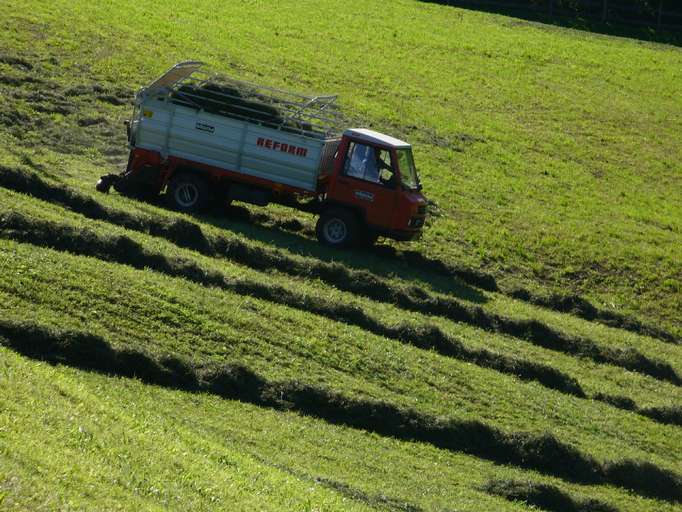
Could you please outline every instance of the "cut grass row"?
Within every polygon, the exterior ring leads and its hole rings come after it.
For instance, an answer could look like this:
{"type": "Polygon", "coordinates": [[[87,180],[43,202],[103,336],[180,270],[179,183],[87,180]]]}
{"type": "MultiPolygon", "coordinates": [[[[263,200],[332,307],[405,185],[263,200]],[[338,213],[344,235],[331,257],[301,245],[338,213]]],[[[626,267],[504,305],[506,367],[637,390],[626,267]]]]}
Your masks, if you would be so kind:
{"type": "MultiPolygon", "coordinates": [[[[479,270],[451,264],[439,259],[427,256],[417,251],[386,245],[380,245],[364,251],[380,260],[390,262],[392,266],[397,264],[423,275],[445,277],[491,292],[498,292],[507,296],[542,308],[561,313],[566,313],[592,322],[642,335],[649,336],[669,343],[680,344],[680,338],[666,329],[615,311],[597,307],[584,297],[574,294],[566,295],[555,292],[551,293],[540,293],[521,287],[499,287],[493,275],[479,270]]],[[[294,217],[268,214],[261,211],[239,210],[233,208],[230,212],[230,217],[248,223],[297,234],[302,233],[310,240],[316,239],[313,224],[303,224],[294,217]]]]}
{"type": "MultiPolygon", "coordinates": [[[[393,304],[405,309],[431,315],[441,315],[452,320],[465,322],[492,332],[498,332],[522,338],[542,347],[643,373],[679,385],[682,380],[668,363],[653,360],[632,349],[626,351],[604,346],[588,339],[568,336],[534,320],[517,320],[487,312],[480,307],[468,306],[450,297],[435,295],[420,287],[400,288],[374,274],[349,269],[341,265],[315,261],[300,261],[289,258],[281,252],[250,246],[232,237],[206,237],[198,224],[186,221],[167,222],[158,218],[141,219],[123,211],[105,207],[93,200],[59,185],[47,183],[36,175],[0,166],[0,185],[45,200],[61,204],[90,218],[108,221],[123,227],[163,237],[183,247],[189,248],[209,256],[221,256],[260,270],[273,268],[293,276],[319,279],[340,289],[376,300],[393,304]]],[[[437,344],[448,345],[441,334],[437,344]]]]}
{"type": "MultiPolygon", "coordinates": [[[[406,266],[400,268],[400,280],[387,262],[368,253],[348,254],[325,251],[305,239],[241,222],[244,216],[261,215],[241,208],[233,209],[228,212],[228,217],[211,216],[187,219],[198,224],[206,237],[224,237],[227,230],[249,244],[271,250],[273,245],[284,251],[288,258],[296,259],[303,268],[321,259],[340,264],[348,268],[368,271],[408,291],[415,285],[472,302],[485,305],[486,311],[499,316],[530,320],[537,319],[554,330],[567,333],[569,338],[582,338],[598,340],[601,345],[621,348],[627,353],[635,350],[654,360],[663,359],[673,364],[680,359],[678,347],[662,344],[651,338],[638,336],[629,332],[607,327],[572,316],[557,313],[508,298],[498,293],[485,292],[457,284],[452,280],[438,279],[435,275],[416,272],[406,266]]],[[[98,196],[98,201],[116,210],[124,209],[135,216],[161,218],[170,221],[178,217],[155,206],[126,199],[114,194],[110,196],[98,196]]],[[[68,185],[83,191],[88,198],[95,193],[90,191],[90,185],[71,177],[68,185]]],[[[69,164],[82,168],[78,160],[69,160],[69,164]]],[[[682,367],[677,366],[675,371],[682,372],[682,367]]]]}
{"type": "MultiPolygon", "coordinates": [[[[232,20],[232,37],[207,34],[210,45],[197,44],[187,29],[208,5],[182,5],[172,12],[159,3],[142,13],[132,4],[120,9],[140,14],[132,20],[106,5],[87,6],[72,15],[81,20],[78,31],[38,0],[28,9],[19,2],[4,21],[2,35],[8,49],[32,63],[34,75],[49,81],[45,88],[102,85],[109,89],[141,86],[173,62],[193,55],[216,64],[216,68],[271,84],[341,92],[349,109],[361,111],[374,126],[401,135],[394,127],[401,127],[416,145],[426,188],[440,205],[440,214],[417,247],[429,257],[494,272],[498,281],[535,288],[524,279],[587,294],[597,301],[676,322],[678,212],[670,199],[679,188],[675,166],[677,131],[668,113],[679,110],[673,96],[678,56],[664,47],[643,47],[620,40],[579,36],[572,32],[517,26],[502,17],[486,18],[451,9],[431,10],[411,4],[394,5],[396,20],[411,19],[401,30],[377,27],[367,44],[377,49],[375,57],[359,50],[356,41],[367,39],[365,11],[384,13],[380,5],[358,4],[343,27],[329,27],[325,9],[338,14],[334,3],[322,3],[305,16],[290,14],[285,22],[264,4],[220,6],[226,18],[232,20]],[[171,16],[180,16],[171,47],[159,48],[153,30],[164,32],[171,16]],[[54,36],[36,41],[32,34],[37,26],[54,36]],[[337,36],[321,43],[316,35],[331,29],[337,36]],[[414,26],[428,27],[431,37],[425,41],[414,26]],[[105,58],[87,42],[100,40],[105,58]],[[457,139],[477,140],[454,151],[457,139]],[[365,88],[368,83],[381,83],[375,94],[365,88]],[[123,32],[136,42],[121,46],[123,32]],[[256,17],[271,30],[251,26],[256,17]],[[282,22],[293,32],[281,37],[282,22]],[[611,109],[602,109],[604,97],[610,98],[611,109]],[[356,62],[374,61],[360,70],[356,62]],[[441,69],[457,69],[456,73],[440,73],[441,69]]],[[[20,131],[26,147],[42,145],[45,132],[54,132],[56,144],[88,154],[93,160],[108,159],[112,143],[92,147],[88,136],[70,129],[105,103],[96,98],[110,91],[96,94],[73,114],[40,114],[25,101],[20,104],[29,121],[39,115],[46,122],[39,128],[20,131]]],[[[127,108],[112,107],[103,114],[119,120],[127,108]]]]}
{"type": "Polygon", "coordinates": [[[411,344],[419,348],[435,351],[440,354],[516,376],[524,380],[536,381],[549,388],[580,397],[586,396],[575,380],[549,367],[516,358],[510,358],[484,350],[473,350],[450,338],[435,326],[418,329],[406,324],[392,327],[368,315],[357,307],[328,302],[319,298],[301,294],[282,287],[244,279],[231,280],[226,275],[203,268],[190,261],[173,260],[159,253],[151,253],[129,238],[123,236],[108,238],[102,237],[93,232],[54,223],[46,223],[14,213],[0,215],[0,236],[16,241],[33,244],[131,266],[138,269],[149,269],[174,277],[180,277],[204,286],[210,286],[280,304],[360,327],[371,333],[411,344]]]}
{"type": "MultiPolygon", "coordinates": [[[[518,367],[504,363],[510,359],[495,353],[491,359],[489,351],[485,348],[471,351],[471,349],[461,350],[461,344],[457,342],[455,338],[445,336],[437,329],[429,328],[425,329],[417,323],[414,327],[400,324],[387,328],[386,324],[368,318],[361,310],[368,311],[367,307],[373,305],[369,303],[359,303],[354,307],[342,307],[338,305],[348,301],[349,297],[332,298],[332,302],[318,301],[315,305],[308,297],[299,297],[294,301],[305,309],[310,308],[336,319],[344,318],[352,323],[357,323],[361,326],[372,326],[374,331],[401,339],[407,336],[407,342],[411,341],[418,346],[427,346],[431,342],[441,346],[446,352],[457,356],[457,347],[460,347],[459,357],[468,358],[477,358],[484,364],[497,363],[497,366],[506,371],[524,373],[524,367],[531,370],[535,369],[534,373],[547,376],[551,386],[552,375],[556,376],[557,372],[551,370],[555,363],[552,358],[546,359],[551,371],[544,371],[541,366],[525,363],[521,361],[518,367]],[[421,339],[418,333],[427,333],[432,339],[421,339]],[[338,314],[343,312],[347,312],[346,316],[338,314]]],[[[598,385],[596,391],[592,396],[597,399],[604,400],[612,404],[650,416],[660,421],[678,423],[679,406],[674,403],[665,406],[655,405],[644,407],[634,406],[631,398],[623,397],[621,389],[623,382],[618,376],[614,375],[618,387],[610,391],[598,385]]],[[[251,280],[241,291],[261,295],[265,294],[280,302],[291,299],[291,293],[285,289],[273,292],[273,288],[268,288],[251,280]]],[[[214,277],[220,275],[220,271],[216,272],[201,270],[193,272],[193,280],[198,275],[205,279],[205,274],[213,274],[215,283],[221,280],[214,277]]],[[[648,385],[652,392],[662,397],[671,396],[670,392],[659,388],[655,389],[648,385]]],[[[566,379],[559,374],[558,382],[568,383],[567,389],[575,388],[573,379],[566,379]]],[[[396,315],[390,311],[376,311],[377,318],[384,316],[388,318],[396,315]]],[[[585,374],[581,365],[572,365],[569,372],[585,374]]],[[[519,351],[520,346],[510,346],[501,350],[519,351]]],[[[187,265],[184,261],[180,269],[175,272],[184,272],[187,265]]],[[[28,240],[33,229],[28,229],[24,235],[28,240]]],[[[143,260],[139,260],[134,264],[138,266],[143,265],[143,260]]],[[[311,290],[307,293],[318,295],[319,291],[311,290]]],[[[81,252],[86,244],[77,244],[81,252]]],[[[537,358],[538,354],[528,354],[532,358],[537,358]]],[[[110,258],[111,254],[104,254],[104,258],[110,258]]],[[[127,239],[125,243],[129,244],[131,240],[127,239]]],[[[78,228],[77,231],[83,231],[83,228],[78,228]]],[[[631,387],[632,392],[638,389],[631,387]]],[[[189,265],[196,269],[193,263],[189,265]]],[[[293,285],[300,288],[300,284],[293,285]]],[[[533,375],[526,374],[526,378],[533,375]]],[[[129,254],[124,258],[130,258],[129,254]]],[[[222,281],[221,286],[226,285],[222,281]]],[[[649,397],[645,401],[650,402],[649,397]]],[[[640,381],[639,386],[644,383],[640,381]]],[[[399,317],[404,317],[403,313],[399,317]]]]}
{"type": "Polygon", "coordinates": [[[115,350],[105,340],[85,333],[52,331],[36,325],[19,324],[3,321],[0,325],[0,333],[6,345],[27,356],[110,374],[137,378],[147,383],[184,390],[209,392],[225,398],[236,399],[264,407],[294,411],[330,422],[364,430],[408,441],[419,441],[443,449],[462,452],[496,462],[527,468],[583,484],[609,484],[629,489],[641,495],[673,502],[682,502],[682,478],[671,471],[664,470],[651,463],[622,460],[603,464],[570,446],[563,444],[550,435],[534,436],[522,433],[506,433],[476,421],[443,420],[381,402],[355,399],[318,387],[308,386],[297,381],[283,382],[270,382],[244,367],[224,365],[216,368],[195,369],[185,361],[172,356],[156,360],[143,352],[129,349],[115,350]]]}
{"type": "MultiPolygon", "coordinates": [[[[375,337],[356,333],[353,329],[317,320],[314,325],[288,311],[265,320],[256,320],[273,307],[248,301],[246,306],[222,304],[217,311],[209,304],[218,297],[223,301],[229,298],[223,293],[195,292],[201,297],[195,305],[175,293],[166,299],[168,291],[163,292],[157,275],[151,281],[142,273],[131,275],[120,282],[122,268],[87,264],[78,260],[58,258],[64,269],[50,269],[49,276],[40,270],[46,262],[55,258],[54,254],[32,248],[28,253],[18,246],[19,252],[8,257],[17,264],[35,269],[15,283],[5,282],[8,315],[33,303],[32,312],[49,324],[63,325],[75,321],[98,325],[107,332],[114,328],[119,343],[138,345],[140,335],[148,346],[201,358],[245,360],[264,371],[320,379],[363,396],[392,396],[396,403],[412,403],[416,398],[425,410],[448,415],[454,410],[446,405],[453,399],[462,413],[470,408],[463,399],[461,385],[465,386],[474,404],[483,397],[505,405],[503,409],[472,410],[473,415],[484,414],[508,426],[517,425],[525,429],[537,414],[548,422],[545,408],[547,403],[562,402],[562,413],[551,426],[589,449],[611,453],[623,453],[629,449],[622,445],[614,451],[604,448],[613,444],[604,441],[612,435],[633,445],[641,444],[663,456],[669,448],[660,451],[653,446],[672,443],[676,436],[675,431],[666,431],[662,438],[652,433],[658,429],[651,425],[646,428],[647,436],[637,441],[643,426],[634,416],[625,415],[621,424],[616,410],[607,415],[598,413],[601,422],[608,422],[595,445],[584,441],[595,434],[584,428],[593,421],[584,415],[595,406],[588,402],[571,403],[571,399],[556,397],[518,384],[512,388],[490,375],[473,387],[472,368],[466,369],[466,379],[448,369],[466,368],[429,353],[398,350],[375,337]],[[103,273],[109,276],[108,296],[121,297],[123,304],[115,304],[98,293],[97,277],[103,273]],[[76,284],[68,281],[68,275],[75,271],[83,283],[76,284]],[[250,316],[260,323],[255,332],[249,322],[250,316]],[[141,327],[157,334],[152,337],[141,333],[141,327]],[[528,415],[522,423],[517,415],[522,410],[528,415]],[[434,400],[434,390],[447,401],[434,400]],[[32,264],[26,257],[32,252],[36,255],[32,264]],[[239,327],[233,335],[231,326],[235,321],[239,327]],[[279,361],[276,367],[269,366],[267,361],[279,361]],[[62,312],[70,312],[72,319],[64,318],[62,312]],[[115,324],[108,323],[106,318],[116,318],[115,324]],[[59,296],[49,291],[61,289],[59,296]],[[248,313],[253,307],[259,313],[248,313]],[[237,318],[230,312],[236,308],[237,318]],[[83,310],[77,304],[88,305],[83,310]],[[154,290],[151,296],[145,289],[154,290]]],[[[183,295],[193,289],[185,282],[183,295]]]]}
{"type": "MultiPolygon", "coordinates": [[[[540,295],[521,288],[515,288],[506,291],[510,296],[541,306],[564,312],[570,312],[586,319],[648,335],[672,342],[679,341],[674,335],[662,329],[618,313],[594,307],[590,302],[576,295],[564,296],[558,294],[540,295]]],[[[460,280],[471,285],[491,291],[498,290],[494,277],[477,270],[456,265],[426,256],[416,251],[396,251],[392,246],[382,246],[372,252],[380,258],[390,258],[393,264],[400,263],[417,270],[460,280]]],[[[63,102],[62,97],[72,98],[80,96],[101,98],[108,89],[101,87],[65,87],[53,84],[63,94],[55,94],[54,98],[47,97],[43,94],[36,96],[27,95],[24,99],[38,111],[38,116],[48,113],[50,101],[63,102]]],[[[283,221],[263,213],[247,214],[241,218],[281,227],[301,227],[300,222],[289,220],[283,221]]],[[[17,67],[29,76],[33,71],[33,65],[24,58],[14,57],[11,62],[18,62],[17,67]]],[[[109,138],[109,131],[88,135],[102,138],[99,144],[105,144],[104,140],[109,138]]],[[[103,96],[120,98],[123,93],[120,91],[113,95],[107,94],[103,96]]],[[[108,124],[105,118],[100,118],[100,123],[108,124]]],[[[78,108],[85,108],[83,104],[78,103],[78,108]]],[[[89,126],[81,126],[80,130],[85,130],[89,126]]]]}
{"type": "MultiPolygon", "coordinates": [[[[10,510],[207,510],[224,507],[234,510],[312,510],[313,503],[323,510],[373,511],[371,504],[349,499],[332,489],[305,481],[263,464],[253,456],[215,436],[200,435],[192,428],[173,421],[173,413],[158,403],[146,410],[135,404],[159,394],[142,386],[74,372],[69,373],[28,363],[4,348],[0,356],[0,381],[8,392],[0,395],[0,509],[10,510]]],[[[191,399],[187,399],[183,412],[191,414],[191,399]]]]}
{"type": "MultiPolygon", "coordinates": [[[[622,376],[606,367],[587,369],[584,364],[574,364],[568,358],[559,365],[570,375],[579,375],[581,382],[587,383],[592,390],[590,394],[593,398],[642,414],[651,416],[657,420],[672,423],[678,423],[679,407],[675,402],[669,403],[667,397],[674,396],[671,391],[660,385],[638,379],[633,374],[625,382],[622,376]],[[622,395],[625,389],[630,396],[635,396],[637,400],[649,404],[645,407],[633,402],[632,398],[622,395]]],[[[502,339],[478,340],[474,329],[469,329],[472,333],[461,332],[460,328],[451,339],[466,339],[466,346],[482,348],[472,352],[489,353],[490,342],[494,341],[495,349],[498,353],[512,352],[523,355],[525,346],[517,344],[501,343],[502,339]]],[[[327,299],[319,301],[331,305],[330,310],[348,310],[333,305],[341,303],[355,304],[356,312],[360,310],[371,313],[377,318],[405,318],[403,312],[398,315],[389,309],[377,309],[374,303],[358,301],[349,296],[329,295],[327,299]]],[[[306,295],[313,296],[320,296],[321,289],[307,286],[300,282],[282,283],[291,288],[296,288],[306,295]]],[[[548,357],[536,351],[533,353],[526,350],[522,357],[531,360],[538,360],[538,356],[543,356],[546,367],[553,368],[557,363],[556,356],[548,357]]],[[[413,318],[408,332],[413,333],[423,331],[424,322],[429,323],[427,318],[413,318]]],[[[258,281],[271,280],[275,277],[271,274],[266,276],[252,276],[258,281]]],[[[20,205],[32,202],[24,198],[23,202],[14,203],[13,207],[21,209],[20,205]]],[[[14,196],[5,197],[5,203],[12,206],[14,196]]],[[[404,324],[394,327],[388,332],[400,332],[404,324]]],[[[32,210],[31,215],[39,217],[43,215],[40,210],[32,210]]],[[[55,212],[61,221],[64,217],[64,212],[59,212],[57,208],[55,212]]],[[[495,354],[495,359],[508,360],[506,357],[495,354]]],[[[165,254],[169,254],[168,248],[158,247],[165,254]]],[[[83,226],[76,229],[82,232],[89,231],[83,226]]],[[[446,323],[443,328],[451,331],[451,327],[446,323]]],[[[290,296],[289,292],[283,292],[282,297],[290,296]]],[[[243,272],[239,272],[239,278],[243,277],[243,272]]],[[[204,263],[204,268],[211,268],[204,263]]]]}
{"type": "MultiPolygon", "coordinates": [[[[230,279],[224,275],[204,269],[186,261],[171,260],[158,253],[154,254],[144,250],[139,244],[125,237],[107,239],[82,229],[76,230],[63,225],[44,223],[15,214],[0,217],[1,236],[8,236],[12,239],[124,264],[140,269],[149,269],[176,277],[181,277],[205,286],[212,286],[239,294],[258,298],[357,326],[373,334],[428,350],[433,350],[442,355],[515,376],[523,380],[535,381],[551,389],[583,398],[587,397],[576,379],[549,366],[517,357],[513,358],[483,349],[472,349],[433,325],[414,325],[403,323],[396,326],[389,326],[355,306],[346,306],[295,292],[279,286],[243,279],[230,279]]],[[[639,407],[631,398],[598,393],[593,398],[625,410],[632,411],[662,423],[682,425],[682,410],[676,406],[639,407]]]]}
{"type": "Polygon", "coordinates": [[[502,496],[510,500],[522,502],[534,507],[553,512],[617,512],[615,508],[610,505],[595,499],[576,500],[573,496],[568,495],[553,486],[531,482],[507,480],[492,480],[485,484],[485,490],[492,494],[502,496]]]}
{"type": "Polygon", "coordinates": [[[362,510],[366,508],[391,511],[444,510],[454,506],[463,511],[497,510],[521,512],[529,509],[521,503],[511,504],[483,489],[491,482],[530,482],[529,486],[554,488],[578,502],[596,498],[623,512],[672,511],[675,506],[603,486],[581,486],[416,443],[409,443],[338,426],[290,412],[281,412],[223,399],[211,394],[174,391],[129,380],[28,360],[0,346],[0,378],[13,394],[0,396],[0,421],[8,437],[0,436],[0,491],[4,506],[24,508],[106,508],[112,510],[208,510],[223,506],[238,509],[362,510]]]}
{"type": "MultiPolygon", "coordinates": [[[[338,296],[331,296],[328,298],[334,302],[349,304],[354,304],[358,307],[366,311],[370,310],[375,311],[376,318],[407,318],[407,316],[413,316],[417,323],[426,321],[428,324],[432,320],[437,320],[438,317],[417,315],[412,315],[408,312],[404,310],[399,310],[400,314],[396,317],[395,311],[388,308],[376,308],[380,303],[369,301],[361,301],[359,296],[340,293],[338,296]],[[424,317],[419,319],[420,316],[424,317]]],[[[639,340],[629,339],[625,346],[627,351],[636,350],[646,350],[649,352],[658,353],[665,356],[670,363],[677,364],[679,357],[679,353],[676,353],[675,347],[662,345],[658,347],[651,347],[648,339],[639,340]]],[[[152,207],[147,207],[144,211],[139,214],[132,217],[134,219],[140,218],[146,223],[151,215],[152,224],[160,222],[162,226],[170,226],[170,228],[159,228],[160,230],[167,229],[171,231],[177,231],[176,224],[183,225],[184,221],[180,220],[175,216],[169,216],[163,210],[159,210],[152,207]],[[164,216],[160,216],[161,212],[164,216]]],[[[51,207],[46,209],[42,207],[46,204],[34,201],[16,200],[22,197],[9,195],[6,198],[7,205],[11,208],[17,208],[20,210],[26,205],[32,202],[38,208],[31,211],[30,215],[44,217],[48,210],[52,210],[56,213],[60,208],[51,207]]],[[[515,352],[521,352],[533,354],[529,357],[534,358],[543,354],[541,350],[529,351],[522,345],[517,344],[513,347],[507,345],[504,351],[512,350],[515,352]]],[[[616,343],[618,340],[617,331],[611,332],[608,330],[601,329],[601,335],[607,339],[609,344],[616,343]]],[[[333,289],[314,287],[308,292],[318,296],[322,292],[326,295],[333,289]]],[[[192,230],[197,232],[203,237],[202,230],[206,229],[209,231],[210,226],[205,224],[200,228],[192,223],[190,226],[192,230]]],[[[213,268],[215,259],[209,258],[204,258],[202,265],[206,268],[213,268]],[[206,266],[210,261],[210,265],[206,266]]],[[[531,310],[527,307],[528,311],[524,310],[519,310],[522,317],[533,319],[531,310]]],[[[567,328],[589,327],[589,324],[582,326],[574,321],[567,323],[567,328]]],[[[572,365],[571,373],[582,373],[583,366],[572,365]]],[[[261,247],[253,247],[254,253],[250,252],[252,248],[249,243],[249,249],[248,253],[257,255],[260,254],[261,247]]],[[[554,318],[549,315],[544,315],[544,321],[555,322],[560,317],[554,318]]],[[[111,228],[104,230],[105,236],[114,228],[110,223],[100,224],[111,228]]],[[[611,395],[618,394],[604,389],[596,390],[601,393],[606,393],[611,395]]],[[[56,217],[49,213],[48,217],[61,220],[62,214],[58,212],[56,217]]],[[[293,287],[298,288],[302,287],[302,282],[294,280],[293,287]]],[[[659,390],[655,390],[651,387],[651,392],[662,396],[666,396],[659,390]]],[[[491,335],[491,339],[496,338],[501,341],[504,337],[491,335]]],[[[497,299],[493,304],[499,311],[499,305],[497,299]]],[[[298,265],[305,267],[307,262],[300,262],[299,260],[298,265]]],[[[544,358],[552,366],[552,358],[544,358]]],[[[447,327],[453,324],[438,322],[447,327]]],[[[137,206],[138,203],[132,201],[131,205],[137,206]]],[[[262,278],[256,277],[256,281],[262,281],[262,278]]],[[[293,286],[290,284],[282,283],[287,287],[293,286]]],[[[191,259],[197,260],[196,256],[191,256],[191,259]]],[[[165,254],[168,249],[161,249],[165,254]]],[[[225,234],[219,234],[220,239],[225,234]]],[[[220,272],[219,266],[215,268],[220,272]]],[[[647,397],[646,402],[651,402],[647,397]]],[[[640,385],[645,383],[641,380],[640,385]]],[[[74,219],[80,217],[75,215],[74,219]]],[[[238,242],[241,246],[243,242],[238,242]]],[[[290,260],[290,255],[286,257],[290,260]]],[[[315,259],[312,264],[316,264],[315,259]]],[[[541,313],[540,309],[536,313],[541,313]]],[[[271,279],[270,276],[265,279],[271,279]]],[[[628,335],[630,339],[633,336],[628,335]]]]}
{"type": "MultiPolygon", "coordinates": [[[[265,267],[269,273],[278,268],[277,263],[284,259],[280,266],[286,269],[292,265],[297,269],[302,269],[303,278],[309,275],[308,267],[320,264],[317,260],[295,258],[281,251],[274,251],[260,244],[245,243],[232,237],[225,239],[224,231],[217,230],[207,223],[199,224],[193,221],[188,221],[146,204],[144,209],[124,213],[119,208],[103,207],[98,202],[94,203],[97,208],[111,213],[110,217],[115,219],[121,216],[117,222],[132,226],[140,232],[152,231],[156,235],[174,240],[183,237],[183,230],[188,233],[189,242],[181,240],[178,244],[198,247],[202,251],[209,247],[208,252],[213,253],[211,240],[220,240],[219,246],[229,248],[234,243],[237,261],[245,261],[247,266],[265,267]],[[264,264],[258,262],[252,263],[250,258],[258,258],[263,255],[264,264]]],[[[492,305],[492,317],[499,317],[501,312],[506,309],[516,311],[523,322],[534,321],[534,314],[542,318],[542,324],[560,326],[562,336],[568,339],[576,338],[570,334],[570,330],[574,329],[584,333],[580,338],[591,333],[591,325],[570,317],[546,313],[542,310],[535,310],[531,307],[521,307],[523,303],[514,303],[502,302],[497,298],[489,297],[487,303],[492,305]]],[[[662,345],[652,345],[650,338],[638,339],[632,335],[622,336],[623,332],[599,327],[598,332],[609,346],[618,347],[615,352],[635,354],[644,353],[663,355],[672,366],[676,366],[680,355],[677,347],[662,345]]],[[[376,278],[381,280],[381,286],[388,286],[398,294],[405,293],[419,297],[423,295],[430,296],[430,292],[409,283],[402,283],[381,278],[370,274],[369,279],[376,278]]],[[[342,294],[333,301],[345,303],[351,302],[364,309],[389,301],[362,302],[359,295],[342,294]]],[[[31,202],[16,201],[20,196],[6,198],[8,208],[21,210],[23,205],[31,202]]],[[[41,206],[29,214],[43,217],[47,210],[41,206]]],[[[314,293],[319,294],[322,290],[326,292],[335,288],[318,287],[314,293]]],[[[435,320],[439,318],[427,314],[418,316],[435,320]]],[[[299,281],[295,279],[295,288],[308,281],[299,281]]],[[[403,317],[410,311],[402,309],[399,315],[403,317]]],[[[203,262],[215,262],[214,258],[204,258],[203,262]]],[[[345,276],[347,270],[342,267],[338,272],[345,276]]],[[[126,203],[136,207],[140,204],[134,201],[126,203]]],[[[33,201],[36,206],[45,204],[33,201]]],[[[518,345],[513,350],[517,351],[522,346],[518,345]]],[[[87,201],[93,202],[90,197],[85,197],[87,201]]],[[[51,207],[55,212],[61,208],[51,207]]],[[[105,225],[112,226],[110,222],[105,221],[105,225]]],[[[71,191],[61,186],[60,190],[71,191]]],[[[97,217],[109,215],[100,213],[97,217]]],[[[228,259],[220,259],[219,261],[231,261],[228,259]]],[[[651,361],[655,361],[650,356],[646,356],[651,361]]]]}

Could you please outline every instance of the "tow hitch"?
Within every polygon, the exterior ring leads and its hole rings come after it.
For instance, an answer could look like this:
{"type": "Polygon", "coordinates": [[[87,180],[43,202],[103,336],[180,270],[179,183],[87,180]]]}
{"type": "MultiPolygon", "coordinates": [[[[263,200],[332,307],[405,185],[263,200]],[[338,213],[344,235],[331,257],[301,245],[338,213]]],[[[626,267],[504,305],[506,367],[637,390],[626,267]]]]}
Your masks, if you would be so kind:
{"type": "Polygon", "coordinates": [[[96,190],[103,193],[108,193],[112,185],[113,185],[120,180],[120,175],[114,174],[106,174],[108,175],[101,176],[98,181],[96,185],[96,190]]]}

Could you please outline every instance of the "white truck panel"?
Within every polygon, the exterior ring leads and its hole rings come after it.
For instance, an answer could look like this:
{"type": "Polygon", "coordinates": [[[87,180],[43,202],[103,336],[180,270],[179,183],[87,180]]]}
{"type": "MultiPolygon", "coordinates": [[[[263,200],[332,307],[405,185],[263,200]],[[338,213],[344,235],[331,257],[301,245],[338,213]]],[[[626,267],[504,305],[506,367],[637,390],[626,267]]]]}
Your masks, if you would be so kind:
{"type": "Polygon", "coordinates": [[[175,156],[310,191],[316,191],[325,147],[338,144],[338,139],[318,139],[267,127],[257,124],[216,115],[148,97],[140,105],[139,116],[134,128],[136,147],[157,151],[164,156],[175,156]]]}

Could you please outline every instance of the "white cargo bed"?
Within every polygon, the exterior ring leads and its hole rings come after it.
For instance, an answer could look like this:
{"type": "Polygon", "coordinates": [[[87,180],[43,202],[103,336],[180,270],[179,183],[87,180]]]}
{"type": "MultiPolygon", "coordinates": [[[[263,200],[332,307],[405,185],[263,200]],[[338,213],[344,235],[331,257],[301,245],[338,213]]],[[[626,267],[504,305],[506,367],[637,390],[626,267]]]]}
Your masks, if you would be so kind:
{"type": "MultiPolygon", "coordinates": [[[[177,157],[197,162],[313,192],[317,189],[318,175],[328,171],[340,139],[318,130],[320,117],[304,118],[301,114],[312,105],[316,105],[327,114],[334,97],[318,97],[308,98],[297,95],[292,102],[290,98],[274,97],[274,101],[294,112],[296,121],[305,120],[319,123],[312,128],[297,130],[285,125],[273,129],[258,120],[226,116],[208,112],[199,106],[195,108],[178,104],[172,98],[182,84],[191,83],[189,77],[199,69],[201,63],[190,62],[177,65],[138,94],[135,118],[132,125],[134,147],[157,151],[164,157],[177,157]]],[[[242,82],[231,81],[226,83],[244,85],[242,82]]],[[[281,93],[285,92],[269,89],[281,93]]]]}

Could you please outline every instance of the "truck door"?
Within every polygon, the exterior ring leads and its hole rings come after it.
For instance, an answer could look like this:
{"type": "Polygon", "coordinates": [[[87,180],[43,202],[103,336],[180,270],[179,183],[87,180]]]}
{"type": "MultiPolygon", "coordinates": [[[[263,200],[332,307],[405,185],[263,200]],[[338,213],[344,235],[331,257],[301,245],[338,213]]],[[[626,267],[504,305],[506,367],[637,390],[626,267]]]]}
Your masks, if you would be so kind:
{"type": "Polygon", "coordinates": [[[358,206],[364,210],[368,224],[375,227],[386,228],[390,226],[396,202],[397,173],[392,153],[388,148],[350,141],[343,165],[336,179],[334,188],[329,191],[333,199],[344,203],[358,206]]]}

